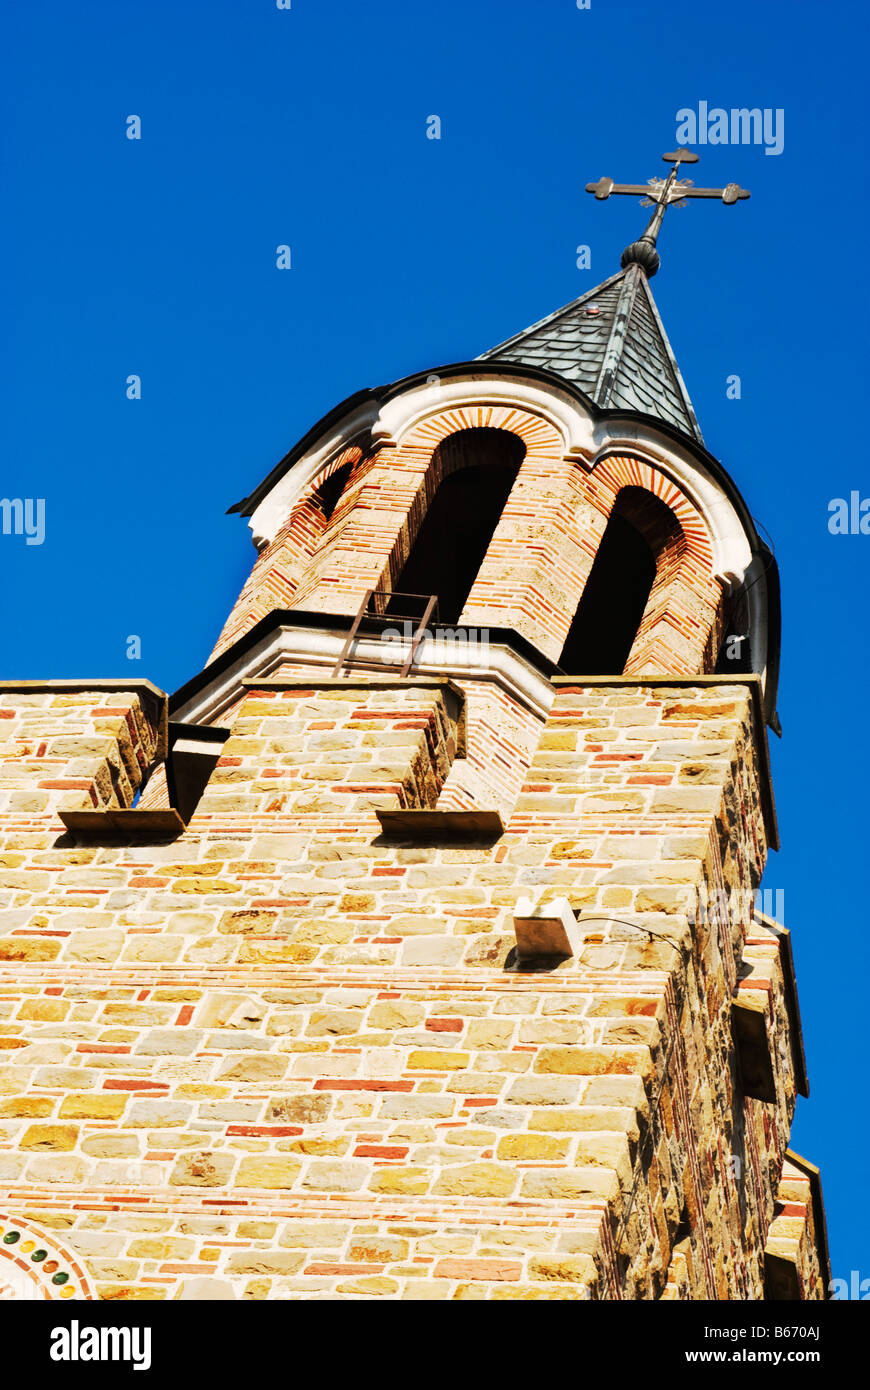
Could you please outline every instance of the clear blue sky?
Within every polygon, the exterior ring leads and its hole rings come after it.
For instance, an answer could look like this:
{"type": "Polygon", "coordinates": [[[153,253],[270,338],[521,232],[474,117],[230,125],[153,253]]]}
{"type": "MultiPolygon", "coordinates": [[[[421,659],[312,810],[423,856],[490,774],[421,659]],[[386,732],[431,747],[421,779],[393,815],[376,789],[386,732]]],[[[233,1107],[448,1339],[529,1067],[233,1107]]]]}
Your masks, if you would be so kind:
{"type": "Polygon", "coordinates": [[[598,203],[582,189],[602,174],[637,183],[661,171],[660,153],[675,146],[677,109],[698,105],[784,109],[784,152],[768,157],[761,146],[706,146],[696,182],[740,182],[753,196],[733,209],[705,201],[667,215],[655,293],[707,439],[773,539],[783,578],[784,632],[780,711],[786,736],[772,748],[783,849],[771,857],[765,884],[782,890],[794,943],[813,1096],[799,1104],[792,1144],[822,1167],[836,1276],[870,1275],[867,1205],[859,1197],[867,1150],[866,786],[870,783],[865,622],[870,536],[830,536],[827,501],[856,489],[870,496],[865,439],[849,418],[867,392],[865,259],[856,244],[866,233],[866,16],[854,0],[739,0],[708,7],[691,0],[597,0],[584,12],[571,0],[296,0],[283,12],[270,0],[43,1],[6,7],[2,61],[3,305],[0,496],[45,498],[45,543],[0,535],[1,678],[144,675],[170,691],[200,669],[254,558],[245,521],[223,515],[324,412],[353,391],[481,352],[607,277],[647,217],[632,198],[598,203]],[[292,246],[293,270],[276,270],[275,247],[292,246]],[[743,399],[726,400],[725,378],[740,374],[743,399]],[[126,660],[127,635],[142,637],[142,661],[126,660]],[[575,246],[591,246],[592,270],[576,269],[575,246]],[[426,116],[441,116],[442,140],[426,140],[426,116]],[[141,116],[142,140],[124,138],[129,114],[141,116]],[[124,382],[141,375],[142,400],[127,401],[124,382]]]}

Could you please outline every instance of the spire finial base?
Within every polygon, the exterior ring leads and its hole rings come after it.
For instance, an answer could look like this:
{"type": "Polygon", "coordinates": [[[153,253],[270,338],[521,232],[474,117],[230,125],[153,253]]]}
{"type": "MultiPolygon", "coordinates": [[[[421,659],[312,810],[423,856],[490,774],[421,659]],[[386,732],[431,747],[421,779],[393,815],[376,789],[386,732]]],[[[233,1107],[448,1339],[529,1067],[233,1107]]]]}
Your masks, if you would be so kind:
{"type": "Polygon", "coordinates": [[[621,266],[626,269],[633,264],[639,265],[649,279],[658,271],[661,263],[653,238],[643,237],[630,244],[623,250],[621,258],[621,266]]]}

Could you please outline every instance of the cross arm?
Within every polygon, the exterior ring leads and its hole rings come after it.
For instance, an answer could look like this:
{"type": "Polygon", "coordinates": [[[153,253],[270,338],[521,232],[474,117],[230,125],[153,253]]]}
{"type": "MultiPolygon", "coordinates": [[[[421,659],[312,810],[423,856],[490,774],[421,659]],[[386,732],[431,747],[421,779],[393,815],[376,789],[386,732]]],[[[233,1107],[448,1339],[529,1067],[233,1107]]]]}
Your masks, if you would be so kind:
{"type": "Polygon", "coordinates": [[[678,202],[685,198],[713,198],[720,199],[727,204],[732,204],[739,200],[744,200],[750,197],[749,191],[741,188],[736,184],[727,184],[724,189],[706,188],[696,188],[687,183],[675,182],[668,187],[664,182],[657,185],[650,184],[640,185],[618,184],[610,178],[603,177],[596,182],[587,184],[586,191],[595,195],[598,200],[606,200],[611,194],[632,195],[647,198],[654,202],[664,194],[666,203],[678,202]]]}
{"type": "Polygon", "coordinates": [[[642,196],[650,196],[650,185],[636,185],[616,184],[612,178],[601,178],[595,183],[586,184],[586,192],[594,193],[597,199],[604,200],[612,194],[622,194],[642,196]]]}
{"type": "Polygon", "coordinates": [[[673,197],[674,201],[685,198],[715,198],[720,199],[727,204],[732,204],[739,200],[745,200],[751,196],[749,191],[741,188],[737,184],[731,183],[723,189],[687,187],[678,185],[675,186],[673,197]]]}

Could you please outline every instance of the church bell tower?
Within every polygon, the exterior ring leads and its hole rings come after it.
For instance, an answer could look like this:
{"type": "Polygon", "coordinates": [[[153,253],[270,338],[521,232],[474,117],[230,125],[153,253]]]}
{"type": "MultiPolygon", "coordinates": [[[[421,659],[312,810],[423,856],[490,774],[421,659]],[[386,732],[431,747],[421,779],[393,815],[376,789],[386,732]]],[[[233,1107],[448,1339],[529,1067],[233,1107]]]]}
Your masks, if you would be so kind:
{"type": "Polygon", "coordinates": [[[49,1228],[62,1245],[54,1258],[84,1296],[287,1299],[824,1299],[830,1276],[818,1171],[788,1147],[796,1096],[808,1094],[789,932],[755,905],[768,851],[778,846],[766,734],[776,723],[780,594],[775,563],[732,480],[708,450],[650,289],[667,206],[699,197],[736,205],[745,190],[697,188],[679,175],[697,157],[682,149],[649,185],[589,184],[594,195],[645,194],[653,208],[648,227],[605,283],[480,356],[357,393],[325,416],[233,510],[249,518],[258,557],[207,664],[170,698],[147,682],[4,683],[0,712],[19,748],[12,795],[0,807],[3,847],[59,874],[16,888],[16,922],[0,960],[5,998],[14,997],[15,1083],[0,1108],[16,1161],[3,1168],[2,1221],[25,1242],[49,1228]],[[70,884],[93,897],[92,919],[69,901],[70,884]]]}

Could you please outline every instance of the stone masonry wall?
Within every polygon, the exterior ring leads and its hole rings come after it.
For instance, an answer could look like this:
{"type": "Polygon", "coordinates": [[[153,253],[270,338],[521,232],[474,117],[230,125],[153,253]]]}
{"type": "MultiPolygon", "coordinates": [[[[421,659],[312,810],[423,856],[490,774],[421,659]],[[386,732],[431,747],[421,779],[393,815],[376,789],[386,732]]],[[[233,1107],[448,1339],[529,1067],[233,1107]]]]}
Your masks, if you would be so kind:
{"type": "MultiPolygon", "coordinates": [[[[198,811],[178,840],[127,844],[115,832],[87,841],[63,832],[56,798],[85,794],[80,739],[139,724],[137,697],[2,693],[0,707],[19,750],[11,795],[38,799],[6,804],[0,817],[0,1209],[22,1237],[53,1242],[68,1297],[739,1298],[763,1296],[764,1267],[795,1097],[777,936],[760,924],[689,918],[699,889],[755,888],[774,832],[752,680],[562,682],[502,836],[393,840],[381,832],[376,807],[434,807],[467,749],[462,692],[445,680],[323,682],[312,676],[248,689],[198,811]],[[776,1039],[777,1102],[743,1098],[730,1033],[730,998],[756,977],[776,1039]],[[512,924],[518,897],[566,897],[580,917],[581,946],[571,960],[519,967],[512,924]],[[56,764],[32,789],[31,762],[51,754],[56,764]]],[[[107,755],[103,744],[87,752],[95,782],[107,755]]],[[[143,748],[159,749],[155,726],[144,721],[143,748]]]]}
{"type": "Polygon", "coordinates": [[[17,826],[26,834],[31,817],[38,826],[62,804],[66,809],[129,806],[146,770],[158,756],[165,756],[167,710],[165,697],[147,684],[138,691],[78,688],[74,682],[60,682],[49,691],[38,682],[0,683],[0,809],[11,828],[17,826]]]}

